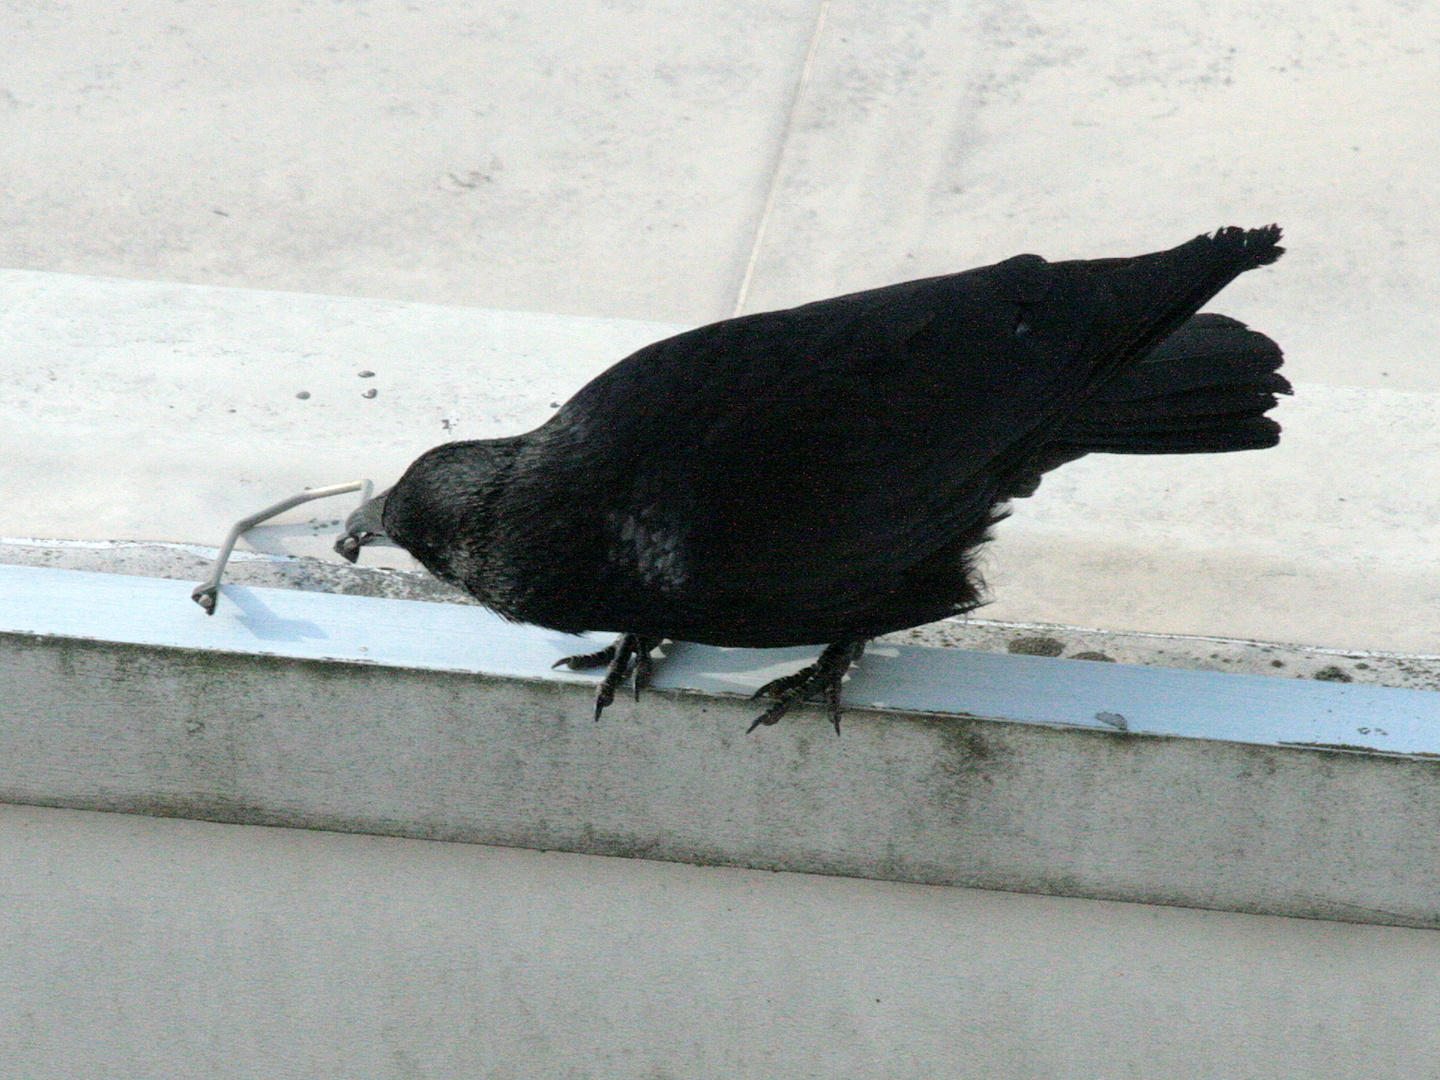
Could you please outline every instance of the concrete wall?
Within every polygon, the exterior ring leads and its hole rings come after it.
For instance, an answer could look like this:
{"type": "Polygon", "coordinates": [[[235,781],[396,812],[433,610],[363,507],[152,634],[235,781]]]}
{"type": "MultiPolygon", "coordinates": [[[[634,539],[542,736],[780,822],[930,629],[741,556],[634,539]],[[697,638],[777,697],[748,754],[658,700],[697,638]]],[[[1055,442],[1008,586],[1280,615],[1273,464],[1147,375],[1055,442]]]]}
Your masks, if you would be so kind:
{"type": "Polygon", "coordinates": [[[0,806],[0,1076],[7,1080],[454,1080],[774,1080],[1243,1080],[1435,1077],[1440,1051],[1440,936],[1434,932],[484,847],[0,806]]]}
{"type": "Polygon", "coordinates": [[[550,672],[549,661],[581,643],[453,605],[229,586],[211,619],[190,603],[185,582],[0,567],[0,800],[124,811],[120,815],[0,805],[0,1077],[709,1077],[1322,1078],[1434,1075],[1440,936],[1388,923],[1436,926],[1436,694],[1428,692],[901,647],[880,649],[849,684],[843,737],[813,708],[751,737],[743,691],[799,662],[798,651],[674,650],[660,666],[656,690],[590,720],[590,677],[550,672]],[[1334,922],[1076,899],[1077,894],[1326,916],[1334,922]],[[1394,747],[1389,753],[1296,746],[1344,739],[1394,747]],[[483,843],[339,835],[324,828],[483,843]],[[1060,897],[954,888],[966,881],[1060,897]]]}
{"type": "Polygon", "coordinates": [[[743,650],[667,645],[651,694],[614,704],[602,723],[593,722],[593,676],[552,672],[556,659],[595,648],[593,641],[505,623],[479,608],[228,586],[212,619],[199,614],[184,583],[0,566],[0,801],[394,835],[1440,928],[1440,848],[1429,825],[1440,813],[1440,695],[1431,692],[889,645],[873,647],[842,692],[848,715],[839,739],[816,709],[804,709],[784,727],[747,735],[756,687],[813,659],[816,649],[743,650]]]}

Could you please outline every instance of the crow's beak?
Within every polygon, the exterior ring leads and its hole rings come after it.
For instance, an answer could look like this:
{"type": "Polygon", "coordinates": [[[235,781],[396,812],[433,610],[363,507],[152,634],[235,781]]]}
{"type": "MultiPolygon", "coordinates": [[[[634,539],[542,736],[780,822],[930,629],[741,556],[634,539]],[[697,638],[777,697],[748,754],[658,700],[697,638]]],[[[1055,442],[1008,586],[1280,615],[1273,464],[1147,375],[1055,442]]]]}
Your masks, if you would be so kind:
{"type": "Polygon", "coordinates": [[[389,494],[388,490],[360,505],[346,520],[346,531],[335,541],[334,550],[344,558],[353,563],[357,562],[360,550],[365,545],[386,539],[382,522],[386,499],[389,494]]]}

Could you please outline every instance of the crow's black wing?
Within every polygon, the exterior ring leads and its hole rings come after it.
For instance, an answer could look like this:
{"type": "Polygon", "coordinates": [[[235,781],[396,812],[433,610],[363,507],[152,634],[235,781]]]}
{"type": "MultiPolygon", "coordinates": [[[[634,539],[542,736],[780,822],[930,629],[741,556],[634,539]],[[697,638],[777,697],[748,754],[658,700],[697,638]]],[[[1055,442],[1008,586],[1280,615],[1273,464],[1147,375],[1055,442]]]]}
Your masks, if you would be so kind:
{"type": "MultiPolygon", "coordinates": [[[[657,611],[692,628],[783,613],[797,625],[842,625],[849,614],[901,589],[913,568],[985,522],[1006,480],[1085,399],[1145,354],[1239,272],[1275,259],[1278,231],[1235,229],[1139,258],[1051,264],[1031,255],[965,273],[917,281],[707,326],[642,349],[583,388],[535,437],[535,463],[573,473],[559,488],[593,504],[590,545],[608,569],[594,585],[596,603],[614,613],[608,628],[636,628],[657,611]]],[[[525,499],[546,498],[536,487],[525,499]]]]}

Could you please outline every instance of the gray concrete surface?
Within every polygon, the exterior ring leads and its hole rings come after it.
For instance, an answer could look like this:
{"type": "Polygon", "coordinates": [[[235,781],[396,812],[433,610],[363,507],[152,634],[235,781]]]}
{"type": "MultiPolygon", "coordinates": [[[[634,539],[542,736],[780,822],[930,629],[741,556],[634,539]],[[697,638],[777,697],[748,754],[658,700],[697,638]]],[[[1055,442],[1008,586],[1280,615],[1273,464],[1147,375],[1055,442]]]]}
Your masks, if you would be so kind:
{"type": "Polygon", "coordinates": [[[1358,1077],[1433,1078],[1440,1053],[1440,935],[1421,931],[473,846],[0,806],[0,1077],[177,1080],[529,1080],[951,1080],[1354,1080],[1358,1077]]]}
{"type": "Polygon", "coordinates": [[[873,647],[846,684],[844,734],[837,738],[819,709],[807,708],[775,728],[747,736],[755,688],[812,660],[816,650],[728,650],[676,645],[658,665],[653,690],[592,720],[595,677],[553,670],[554,661],[595,643],[503,621],[477,607],[231,586],[210,618],[191,603],[186,583],[10,566],[0,574],[0,801],[357,832],[1401,925],[1440,928],[1440,852],[1431,826],[1440,809],[1440,695],[1431,692],[886,645],[873,647]]]}
{"type": "Polygon", "coordinates": [[[242,4],[145,0],[118,8],[92,2],[66,7],[23,5],[0,16],[7,52],[0,64],[0,266],[688,323],[730,315],[753,259],[746,308],[754,310],[1035,251],[1052,258],[1127,254],[1169,245],[1221,224],[1285,223],[1293,252],[1276,271],[1251,275],[1224,302],[1288,343],[1303,381],[1434,390],[1440,248],[1429,182],[1440,161],[1435,83],[1440,17],[1431,6],[1373,0],[1320,9],[1302,0],[1083,5],[1063,0],[957,3],[940,0],[770,0],[711,7],[652,0],[617,3],[304,3],[273,11],[242,4]]]}
{"type": "Polygon", "coordinates": [[[120,8],[92,2],[68,8],[27,5],[0,16],[7,49],[0,100],[7,125],[0,166],[0,266],[649,319],[695,321],[732,304],[814,13],[810,0],[752,2],[711,8],[671,2],[649,3],[301,3],[282,8],[146,0],[120,8]]]}
{"type": "Polygon", "coordinates": [[[1428,6],[1369,0],[1343,6],[1186,0],[1098,5],[1049,0],[1014,3],[894,3],[858,0],[831,4],[825,36],[784,159],[748,306],[757,309],[989,261],[1031,249],[1049,258],[1098,257],[1153,249],[1196,231],[1195,220],[1283,223],[1291,254],[1271,273],[1247,275],[1214,303],[1284,341],[1302,381],[1434,391],[1440,386],[1434,355],[1440,291],[1431,269],[1440,254],[1430,178],[1440,161],[1440,98],[1433,76],[1440,53],[1440,13],[1428,6]]]}

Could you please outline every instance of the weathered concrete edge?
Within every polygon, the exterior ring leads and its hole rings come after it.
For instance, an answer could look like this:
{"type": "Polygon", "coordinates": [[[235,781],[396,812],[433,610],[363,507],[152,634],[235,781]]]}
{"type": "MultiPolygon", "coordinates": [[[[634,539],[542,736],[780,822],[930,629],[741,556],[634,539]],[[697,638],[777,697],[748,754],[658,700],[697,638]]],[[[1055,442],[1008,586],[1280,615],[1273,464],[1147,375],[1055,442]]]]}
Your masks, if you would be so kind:
{"type": "Polygon", "coordinates": [[[1019,723],[976,717],[850,708],[842,740],[813,709],[758,737],[742,735],[754,707],[739,699],[685,691],[654,692],[638,704],[619,703],[600,725],[590,722],[590,687],[580,684],[10,633],[0,634],[0,802],[454,841],[1427,928],[1440,927],[1440,852],[1432,826],[1440,811],[1440,761],[1393,755],[1280,747],[1019,723]]]}
{"type": "MultiPolygon", "coordinates": [[[[1440,656],[1339,649],[1291,643],[1183,634],[1163,634],[1044,623],[1014,623],[978,617],[958,617],[884,636],[876,643],[909,644],[995,653],[1059,657],[1146,666],[1375,685],[1440,691],[1440,656]]],[[[262,553],[235,551],[224,578],[230,584],[469,605],[476,603],[468,595],[422,571],[262,553]]],[[[218,550],[210,546],[165,542],[101,541],[0,537],[0,565],[16,565],[199,582],[205,579],[218,550]]],[[[366,556],[373,564],[375,547],[366,556]]]]}
{"type": "MultiPolygon", "coordinates": [[[[1295,743],[1440,757],[1440,694],[1407,689],[1140,667],[1023,655],[999,655],[877,641],[848,678],[842,696],[846,705],[899,711],[946,713],[1273,745],[1295,743]]],[[[191,602],[189,587],[175,581],[0,564],[0,630],[89,640],[188,648],[247,655],[273,655],[529,679],[595,684],[599,675],[552,670],[559,659],[608,643],[610,635],[573,636],[507,622],[480,607],[227,585],[212,618],[191,602]]],[[[657,687],[713,694],[745,694],[813,659],[819,649],[739,650],[671,642],[654,676],[657,687]]]]}

